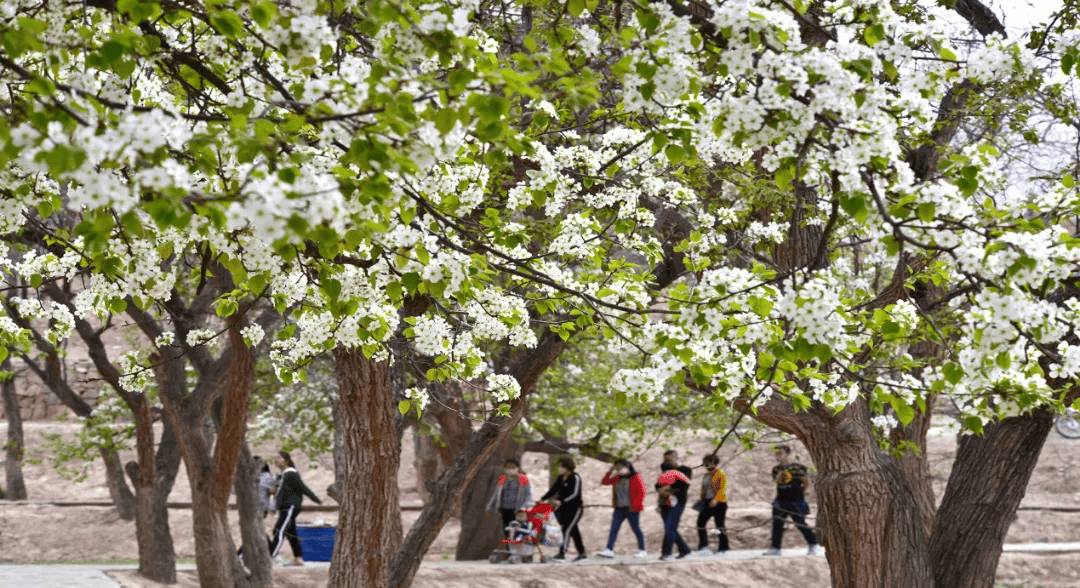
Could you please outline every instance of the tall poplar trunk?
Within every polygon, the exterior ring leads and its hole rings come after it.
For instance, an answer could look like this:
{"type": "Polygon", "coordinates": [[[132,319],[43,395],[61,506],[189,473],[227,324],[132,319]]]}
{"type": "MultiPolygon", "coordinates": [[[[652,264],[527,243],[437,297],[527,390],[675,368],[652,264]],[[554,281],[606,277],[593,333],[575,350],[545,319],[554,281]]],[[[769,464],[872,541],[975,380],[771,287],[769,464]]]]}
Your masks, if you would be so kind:
{"type": "Polygon", "coordinates": [[[388,362],[366,358],[359,348],[347,349],[339,347],[334,350],[339,388],[338,415],[344,442],[344,484],[338,528],[328,585],[333,588],[381,588],[388,585],[389,565],[402,540],[402,530],[398,495],[397,478],[400,462],[400,442],[397,432],[397,418],[388,362]]]}
{"type": "Polygon", "coordinates": [[[6,498],[10,500],[25,500],[27,496],[22,470],[22,462],[25,446],[20,408],[17,401],[16,389],[10,356],[6,356],[0,366],[0,372],[6,373],[5,378],[0,384],[7,423],[7,439],[5,447],[5,462],[6,482],[5,486],[6,498]]]}
{"type": "Polygon", "coordinates": [[[1030,415],[1009,418],[987,426],[982,436],[962,435],[959,439],[957,454],[935,523],[929,548],[936,588],[992,588],[1005,537],[1025,492],[1053,422],[1053,415],[1047,411],[1041,410],[1030,415]]]}

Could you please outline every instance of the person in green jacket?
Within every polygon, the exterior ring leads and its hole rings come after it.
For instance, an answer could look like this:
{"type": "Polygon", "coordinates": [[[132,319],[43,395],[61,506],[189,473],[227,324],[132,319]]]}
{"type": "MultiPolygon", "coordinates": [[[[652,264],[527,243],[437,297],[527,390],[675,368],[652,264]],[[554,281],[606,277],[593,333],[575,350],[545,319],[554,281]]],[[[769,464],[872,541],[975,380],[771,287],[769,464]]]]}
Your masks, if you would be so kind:
{"type": "Polygon", "coordinates": [[[272,537],[269,540],[271,558],[276,558],[285,539],[289,542],[294,555],[294,560],[286,566],[304,566],[303,555],[296,528],[296,518],[301,510],[302,502],[305,495],[312,499],[316,504],[321,504],[320,500],[303,482],[288,452],[280,451],[278,456],[275,460],[275,464],[282,473],[281,480],[276,492],[276,507],[279,513],[272,537]]]}

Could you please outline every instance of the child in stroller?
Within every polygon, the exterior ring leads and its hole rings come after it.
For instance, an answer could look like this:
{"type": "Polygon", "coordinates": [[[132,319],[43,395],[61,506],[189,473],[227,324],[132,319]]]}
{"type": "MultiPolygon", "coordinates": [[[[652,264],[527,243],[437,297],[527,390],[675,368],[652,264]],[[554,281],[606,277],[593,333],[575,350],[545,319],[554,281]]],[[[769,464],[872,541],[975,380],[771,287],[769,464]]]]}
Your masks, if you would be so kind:
{"type": "Polygon", "coordinates": [[[495,550],[489,557],[490,563],[531,563],[536,553],[540,554],[540,563],[547,563],[551,559],[542,554],[540,536],[544,533],[545,527],[544,523],[549,521],[552,511],[551,505],[541,503],[528,510],[518,510],[513,521],[505,528],[505,538],[501,540],[500,548],[495,550]]]}

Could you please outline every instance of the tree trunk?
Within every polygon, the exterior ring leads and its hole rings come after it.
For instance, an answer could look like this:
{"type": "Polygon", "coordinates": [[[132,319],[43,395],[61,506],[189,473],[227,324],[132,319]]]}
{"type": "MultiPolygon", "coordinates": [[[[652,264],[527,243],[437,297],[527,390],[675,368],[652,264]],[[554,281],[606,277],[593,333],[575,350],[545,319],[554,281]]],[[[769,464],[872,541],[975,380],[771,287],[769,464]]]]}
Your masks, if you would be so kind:
{"type": "Polygon", "coordinates": [[[7,423],[7,437],[5,457],[6,483],[6,498],[10,500],[25,500],[27,496],[22,470],[22,461],[25,447],[22,425],[21,413],[16,394],[16,389],[10,356],[6,356],[0,366],[0,377],[4,378],[0,384],[7,423]]]}
{"type": "Polygon", "coordinates": [[[106,467],[106,484],[119,516],[123,520],[136,520],[136,499],[125,480],[123,467],[118,456],[115,451],[105,448],[100,448],[99,450],[106,467]]]}
{"type": "MultiPolygon", "coordinates": [[[[171,584],[176,582],[176,556],[168,520],[167,500],[179,469],[180,457],[171,423],[166,418],[156,457],[153,451],[153,436],[152,423],[149,419],[149,411],[135,410],[136,432],[136,444],[139,461],[129,461],[125,467],[135,488],[136,522],[136,533],[139,556],[139,574],[158,583],[171,584]]],[[[144,400],[137,408],[147,405],[144,400]]]]}
{"type": "Polygon", "coordinates": [[[271,560],[266,545],[267,539],[263,514],[264,508],[258,495],[257,479],[258,470],[248,446],[244,443],[241,449],[240,460],[237,466],[235,489],[238,506],[238,515],[240,521],[244,560],[244,564],[250,572],[247,586],[256,587],[271,586],[271,560]]]}
{"type": "Polygon", "coordinates": [[[339,407],[340,423],[345,443],[345,485],[328,585],[333,588],[382,588],[388,585],[388,571],[391,559],[402,541],[402,533],[397,482],[401,449],[397,429],[397,414],[387,362],[366,358],[360,349],[347,349],[339,347],[334,350],[339,387],[339,407]]]}
{"type": "Polygon", "coordinates": [[[927,412],[918,412],[912,421],[905,428],[897,427],[890,434],[893,443],[906,442],[914,445],[914,447],[901,447],[902,455],[893,459],[914,494],[926,535],[930,535],[935,517],[936,505],[933,489],[932,478],[926,453],[926,437],[932,418],[932,407],[935,397],[931,396],[927,401],[927,412]]]}
{"type": "MultiPolygon", "coordinates": [[[[520,459],[524,451],[524,447],[510,436],[500,442],[494,452],[463,493],[461,509],[461,530],[455,553],[456,560],[485,560],[498,545],[503,536],[502,518],[497,512],[486,515],[486,504],[497,486],[506,460],[510,458],[520,459]]],[[[534,497],[539,497],[534,486],[534,497]]]]}
{"type": "Polygon", "coordinates": [[[341,420],[340,397],[335,399],[331,398],[332,413],[334,425],[333,456],[335,479],[333,483],[326,489],[327,495],[340,504],[342,501],[345,482],[345,453],[344,430],[341,420]]]}
{"type": "Polygon", "coordinates": [[[414,434],[415,455],[414,460],[414,467],[416,474],[416,490],[423,504],[427,504],[430,500],[430,492],[427,486],[434,482],[444,469],[442,460],[431,435],[425,435],[417,430],[414,434]]]}
{"type": "Polygon", "coordinates": [[[405,538],[390,565],[390,586],[394,588],[406,588],[410,586],[425,553],[451,515],[453,505],[457,502],[464,487],[469,484],[494,452],[501,441],[509,436],[524,414],[525,402],[540,376],[558,357],[566,346],[560,336],[548,331],[542,335],[535,349],[524,350],[519,353],[508,371],[519,383],[522,395],[510,402],[510,415],[505,417],[491,417],[470,436],[467,445],[455,456],[452,466],[443,473],[431,489],[431,499],[405,538]]]}
{"type": "Polygon", "coordinates": [[[939,588],[992,588],[1003,544],[1053,422],[1052,413],[1041,410],[1030,415],[1009,418],[986,427],[982,436],[960,435],[956,458],[934,526],[930,544],[930,556],[933,563],[935,585],[939,588]]]}
{"type": "Polygon", "coordinates": [[[897,463],[879,448],[870,424],[870,414],[866,401],[861,398],[836,415],[819,405],[806,412],[794,413],[789,402],[775,397],[758,409],[757,418],[773,426],[798,436],[808,449],[818,472],[817,484],[819,540],[826,550],[834,588],[929,588],[933,582],[927,546],[929,539],[916,496],[897,463]]]}
{"type": "MultiPolygon", "coordinates": [[[[243,341],[239,322],[243,312],[232,316],[228,330],[229,346],[225,353],[202,374],[194,391],[181,397],[173,389],[161,395],[167,417],[172,419],[192,491],[192,510],[197,570],[201,588],[242,588],[250,585],[251,581],[237,556],[228,525],[227,505],[241,451],[254,375],[254,357],[243,341]],[[221,424],[215,444],[209,441],[204,424],[214,404],[220,400],[221,424]]],[[[184,357],[180,350],[168,350],[168,359],[154,358],[157,363],[182,364],[184,357]]]]}

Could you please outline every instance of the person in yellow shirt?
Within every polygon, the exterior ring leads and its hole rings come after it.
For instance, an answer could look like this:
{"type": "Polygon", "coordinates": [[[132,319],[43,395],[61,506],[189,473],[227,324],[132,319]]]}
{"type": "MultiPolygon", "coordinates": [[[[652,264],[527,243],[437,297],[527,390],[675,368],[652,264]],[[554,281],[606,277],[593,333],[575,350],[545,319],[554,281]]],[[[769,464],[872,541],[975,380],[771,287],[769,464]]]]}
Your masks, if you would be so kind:
{"type": "Polygon", "coordinates": [[[727,508],[726,492],[727,488],[726,472],[718,468],[719,458],[715,455],[706,455],[702,463],[706,471],[701,478],[700,497],[702,507],[697,518],[697,530],[699,541],[698,553],[706,554],[711,553],[706,526],[710,518],[714,519],[719,540],[718,541],[717,553],[722,555],[729,550],[729,543],[725,531],[725,519],[727,508]]]}

